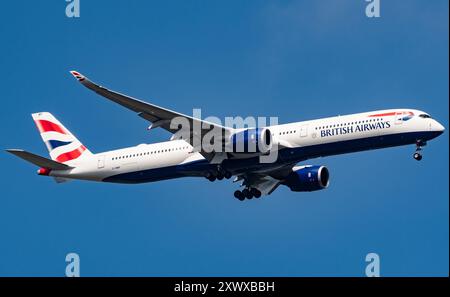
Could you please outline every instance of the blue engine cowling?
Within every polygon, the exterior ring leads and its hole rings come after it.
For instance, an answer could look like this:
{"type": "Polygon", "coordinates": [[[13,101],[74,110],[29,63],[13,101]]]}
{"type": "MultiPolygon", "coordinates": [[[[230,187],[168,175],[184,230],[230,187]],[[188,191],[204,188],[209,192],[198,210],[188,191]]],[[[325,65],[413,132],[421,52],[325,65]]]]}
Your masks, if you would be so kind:
{"type": "Polygon", "coordinates": [[[283,183],[285,185],[289,187],[291,191],[299,192],[308,191],[315,191],[323,189],[328,187],[329,183],[329,173],[328,169],[324,166],[302,166],[300,167],[294,167],[292,173],[290,173],[283,183]]]}
{"type": "Polygon", "coordinates": [[[270,130],[266,128],[250,128],[236,133],[231,136],[231,143],[233,153],[252,153],[265,154],[271,151],[272,145],[272,136],[270,130]]]}

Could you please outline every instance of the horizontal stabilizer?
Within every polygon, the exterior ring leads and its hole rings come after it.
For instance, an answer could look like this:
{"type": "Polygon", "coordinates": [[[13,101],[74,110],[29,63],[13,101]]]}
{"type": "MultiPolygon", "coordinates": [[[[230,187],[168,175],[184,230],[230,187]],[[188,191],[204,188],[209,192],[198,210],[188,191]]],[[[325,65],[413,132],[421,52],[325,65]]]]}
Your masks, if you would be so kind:
{"type": "Polygon", "coordinates": [[[40,167],[46,168],[54,170],[65,170],[73,168],[73,167],[67,165],[38,155],[33,154],[29,152],[19,149],[7,149],[6,151],[17,156],[18,157],[23,159],[31,163],[40,167]]]}

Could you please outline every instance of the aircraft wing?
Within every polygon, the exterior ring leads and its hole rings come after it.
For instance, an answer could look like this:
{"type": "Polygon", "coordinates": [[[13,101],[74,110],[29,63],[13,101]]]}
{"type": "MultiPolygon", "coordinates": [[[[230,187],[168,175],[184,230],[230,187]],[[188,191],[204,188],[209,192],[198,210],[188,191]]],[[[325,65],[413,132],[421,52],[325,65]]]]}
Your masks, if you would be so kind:
{"type": "Polygon", "coordinates": [[[238,175],[235,182],[242,181],[241,186],[249,187],[258,189],[263,195],[269,195],[274,192],[283,181],[292,171],[292,169],[296,164],[286,164],[281,167],[274,169],[270,169],[263,172],[248,172],[238,175]]]}
{"type": "Polygon", "coordinates": [[[245,182],[243,184],[248,186],[254,188],[258,189],[262,194],[263,195],[270,195],[281,183],[281,181],[267,175],[247,175],[246,178],[245,182]]]}
{"type": "Polygon", "coordinates": [[[110,90],[91,81],[87,77],[76,71],[71,71],[71,74],[84,86],[102,96],[131,110],[135,112],[141,117],[151,122],[152,124],[149,129],[160,127],[174,134],[171,139],[183,139],[193,145],[195,151],[199,151],[207,160],[211,161],[215,156],[214,152],[208,152],[204,151],[201,145],[204,136],[213,129],[220,130],[223,140],[230,135],[234,133],[234,129],[225,127],[173,111],[126,95],[110,90]],[[189,122],[190,127],[190,131],[181,131],[178,125],[170,125],[179,119],[189,122]],[[193,127],[199,127],[201,130],[201,134],[197,133],[193,127]]]}

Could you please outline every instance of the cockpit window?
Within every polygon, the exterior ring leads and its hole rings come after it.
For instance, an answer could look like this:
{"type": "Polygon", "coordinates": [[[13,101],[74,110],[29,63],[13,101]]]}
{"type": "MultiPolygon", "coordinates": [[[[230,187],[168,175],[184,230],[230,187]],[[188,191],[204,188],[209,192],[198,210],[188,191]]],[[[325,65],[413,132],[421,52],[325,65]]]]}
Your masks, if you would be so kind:
{"type": "Polygon", "coordinates": [[[424,118],[431,118],[431,116],[427,114],[420,114],[419,117],[424,118]]]}

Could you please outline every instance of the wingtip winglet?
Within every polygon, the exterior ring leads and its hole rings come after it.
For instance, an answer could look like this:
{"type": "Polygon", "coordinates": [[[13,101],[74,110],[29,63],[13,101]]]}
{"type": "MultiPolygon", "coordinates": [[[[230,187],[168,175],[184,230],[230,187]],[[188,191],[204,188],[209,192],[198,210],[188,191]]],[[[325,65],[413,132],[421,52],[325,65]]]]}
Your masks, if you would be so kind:
{"type": "Polygon", "coordinates": [[[5,151],[11,153],[21,152],[24,150],[20,149],[5,149],[5,151]]]}
{"type": "Polygon", "coordinates": [[[70,72],[77,80],[81,82],[85,80],[86,78],[86,77],[77,71],[73,70],[70,71],[70,72]]]}

